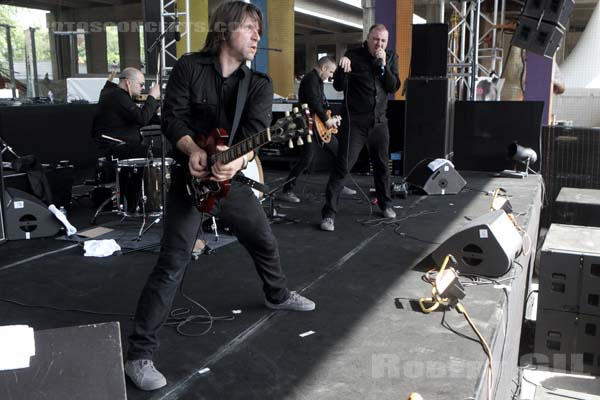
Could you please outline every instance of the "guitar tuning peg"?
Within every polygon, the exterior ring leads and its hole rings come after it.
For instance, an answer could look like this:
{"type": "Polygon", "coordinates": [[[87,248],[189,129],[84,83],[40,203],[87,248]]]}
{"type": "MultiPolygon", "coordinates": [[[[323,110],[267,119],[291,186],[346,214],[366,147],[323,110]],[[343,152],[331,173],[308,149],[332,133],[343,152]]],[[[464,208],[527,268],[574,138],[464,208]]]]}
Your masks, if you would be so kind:
{"type": "Polygon", "coordinates": [[[304,144],[303,139],[302,141],[302,137],[299,136],[297,139],[297,145],[299,146],[303,146],[304,144]]]}
{"type": "Polygon", "coordinates": [[[289,111],[285,111],[284,113],[285,117],[289,117],[290,116],[290,112],[289,111]]]}
{"type": "Polygon", "coordinates": [[[303,103],[301,106],[302,109],[304,110],[308,109],[308,105],[307,103],[303,103]]]}
{"type": "Polygon", "coordinates": [[[306,138],[306,139],[308,143],[312,143],[312,137],[310,133],[309,133],[306,138]]]}
{"type": "Polygon", "coordinates": [[[297,107],[293,107],[293,110],[292,110],[294,114],[297,114],[299,112],[299,108],[297,107]]]}
{"type": "Polygon", "coordinates": [[[293,140],[291,139],[289,139],[288,144],[288,148],[293,149],[294,147],[293,140]]]}

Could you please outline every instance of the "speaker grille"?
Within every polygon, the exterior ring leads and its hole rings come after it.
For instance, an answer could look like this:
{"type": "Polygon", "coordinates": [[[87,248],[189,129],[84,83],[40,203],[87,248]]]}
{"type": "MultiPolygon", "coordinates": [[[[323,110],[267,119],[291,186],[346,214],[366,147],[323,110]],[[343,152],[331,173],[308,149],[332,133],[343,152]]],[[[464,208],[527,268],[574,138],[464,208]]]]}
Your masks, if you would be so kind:
{"type": "Polygon", "coordinates": [[[556,198],[562,187],[600,189],[600,128],[548,127],[543,127],[543,172],[546,188],[548,205],[544,209],[542,215],[543,226],[548,227],[552,221],[556,198]]]}

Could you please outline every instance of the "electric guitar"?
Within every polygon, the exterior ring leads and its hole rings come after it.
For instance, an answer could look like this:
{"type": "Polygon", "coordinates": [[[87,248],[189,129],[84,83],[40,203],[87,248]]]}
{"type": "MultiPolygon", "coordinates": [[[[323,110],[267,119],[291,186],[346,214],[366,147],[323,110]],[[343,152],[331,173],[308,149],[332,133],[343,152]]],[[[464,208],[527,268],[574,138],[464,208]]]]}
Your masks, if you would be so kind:
{"type": "MultiPolygon", "coordinates": [[[[330,143],[332,136],[332,134],[338,134],[338,129],[334,127],[328,128],[327,127],[324,121],[321,120],[319,116],[316,113],[314,117],[317,132],[319,136],[324,143],[330,143]]],[[[331,110],[327,110],[326,113],[328,119],[331,118],[332,114],[331,110]]]]}
{"type": "MultiPolygon", "coordinates": [[[[217,128],[208,135],[196,135],[195,141],[197,145],[206,151],[208,155],[208,169],[218,161],[226,164],[270,142],[279,143],[288,142],[289,147],[293,147],[292,139],[298,138],[298,145],[303,145],[302,136],[307,136],[307,141],[311,142],[312,128],[312,120],[307,105],[303,104],[300,111],[296,106],[291,114],[287,113],[284,117],[277,120],[272,126],[233,145],[224,151],[217,151],[217,146],[226,144],[226,139],[230,136],[225,129],[217,128]]],[[[189,194],[193,196],[196,208],[201,212],[209,213],[212,209],[216,200],[226,196],[232,183],[228,180],[219,182],[204,178],[193,177],[188,173],[187,189],[189,194]]],[[[240,182],[253,186],[251,180],[241,177],[240,182]]]]}

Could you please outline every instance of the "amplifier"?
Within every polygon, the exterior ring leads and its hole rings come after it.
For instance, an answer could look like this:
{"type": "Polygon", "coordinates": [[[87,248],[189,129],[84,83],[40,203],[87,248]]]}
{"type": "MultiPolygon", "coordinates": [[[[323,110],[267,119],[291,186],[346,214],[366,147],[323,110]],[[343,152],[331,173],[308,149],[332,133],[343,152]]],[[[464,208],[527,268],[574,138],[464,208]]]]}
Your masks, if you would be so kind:
{"type": "MultiPolygon", "coordinates": [[[[63,206],[68,207],[71,201],[72,188],[74,181],[74,166],[71,164],[50,165],[44,164],[44,172],[48,180],[52,194],[53,204],[57,207],[63,206]]],[[[15,188],[30,194],[34,195],[26,173],[20,173],[10,170],[4,170],[4,183],[5,187],[15,188]]]]}

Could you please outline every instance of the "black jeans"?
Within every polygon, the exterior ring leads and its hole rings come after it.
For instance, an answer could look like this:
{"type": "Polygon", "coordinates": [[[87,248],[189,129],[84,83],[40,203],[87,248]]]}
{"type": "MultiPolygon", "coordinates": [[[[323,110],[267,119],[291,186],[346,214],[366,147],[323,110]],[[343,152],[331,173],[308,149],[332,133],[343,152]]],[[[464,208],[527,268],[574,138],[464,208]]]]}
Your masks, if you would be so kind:
{"type": "Polygon", "coordinates": [[[350,115],[350,127],[348,127],[348,120],[343,120],[339,137],[339,150],[326,187],[326,200],[322,210],[322,218],[334,218],[339,208],[339,199],[346,177],[356,162],[363,147],[367,146],[373,168],[375,189],[379,207],[383,210],[391,205],[388,163],[389,155],[389,131],[386,117],[376,120],[372,117],[368,118],[361,118],[350,115]]]}
{"type": "MultiPolygon", "coordinates": [[[[175,297],[189,262],[203,215],[194,207],[192,198],[188,196],[185,186],[185,170],[181,167],[174,167],[172,174],[172,182],[167,201],[167,217],[165,222],[159,258],[145,285],[138,302],[134,323],[134,329],[129,338],[128,359],[151,359],[154,352],[159,347],[158,332],[168,318],[175,297]]],[[[273,303],[281,303],[289,297],[286,278],[281,268],[277,243],[263,209],[250,188],[237,182],[233,182],[228,195],[217,202],[213,212],[225,226],[228,226],[251,255],[259,276],[263,283],[263,290],[267,299],[273,303]]]]}
{"type": "Polygon", "coordinates": [[[324,149],[330,153],[335,158],[337,155],[339,146],[336,136],[332,136],[330,143],[323,143],[318,139],[314,138],[312,143],[305,142],[305,143],[302,149],[302,155],[299,161],[294,166],[290,172],[286,180],[286,183],[283,188],[283,192],[288,192],[292,191],[296,183],[297,178],[308,170],[314,158],[315,154],[322,143],[324,149]]]}

